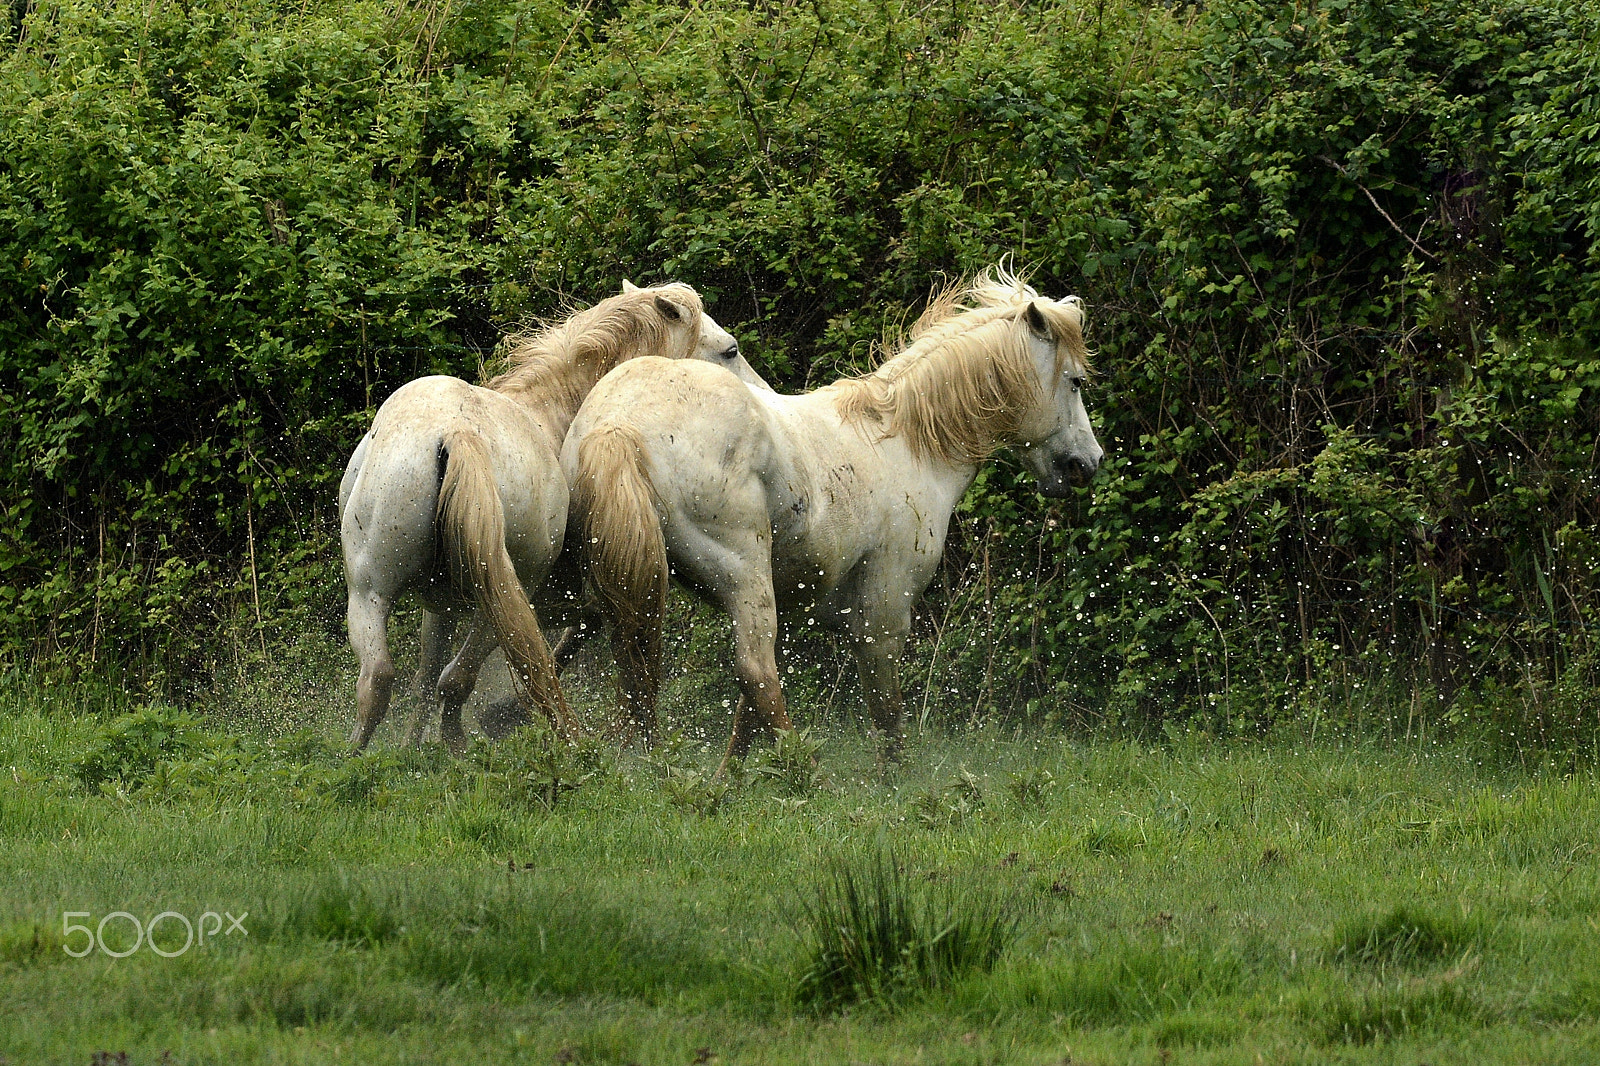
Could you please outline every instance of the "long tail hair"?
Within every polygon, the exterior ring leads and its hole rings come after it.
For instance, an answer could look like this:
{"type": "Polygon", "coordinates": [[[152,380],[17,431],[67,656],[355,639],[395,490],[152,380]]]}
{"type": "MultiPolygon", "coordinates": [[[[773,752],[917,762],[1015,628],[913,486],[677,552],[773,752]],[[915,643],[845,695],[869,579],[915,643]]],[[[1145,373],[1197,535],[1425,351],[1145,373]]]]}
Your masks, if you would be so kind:
{"type": "Polygon", "coordinates": [[[532,607],[528,602],[505,544],[505,518],[486,443],[474,429],[454,429],[443,440],[444,467],[435,516],[444,557],[449,562],[453,582],[470,594],[491,623],[508,663],[514,687],[526,701],[546,712],[558,733],[570,737],[575,725],[559,686],[555,664],[532,607]]]}
{"type": "MultiPolygon", "coordinates": [[[[619,656],[632,660],[619,663],[625,676],[631,669],[653,690],[661,665],[661,633],[669,581],[669,569],[660,503],[650,478],[639,433],[631,427],[605,424],[586,436],[578,448],[578,474],[571,499],[584,570],[614,631],[619,656]]],[[[635,712],[653,713],[653,708],[635,708],[635,712]]]]}

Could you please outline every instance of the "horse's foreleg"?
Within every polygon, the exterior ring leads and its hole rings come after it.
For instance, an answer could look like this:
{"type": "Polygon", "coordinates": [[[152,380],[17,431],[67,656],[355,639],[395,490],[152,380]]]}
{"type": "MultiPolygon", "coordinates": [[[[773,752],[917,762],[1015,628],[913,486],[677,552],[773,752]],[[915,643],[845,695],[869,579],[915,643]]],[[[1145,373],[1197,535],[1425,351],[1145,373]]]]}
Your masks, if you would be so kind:
{"type": "Polygon", "coordinates": [[[742,692],[737,699],[733,714],[733,724],[728,748],[717,770],[719,776],[724,774],[731,759],[744,757],[753,741],[756,729],[762,724],[756,721],[757,713],[742,692]]]}
{"type": "Polygon", "coordinates": [[[421,747],[427,727],[438,704],[438,686],[442,671],[448,659],[449,641],[457,623],[452,616],[424,610],[421,631],[421,650],[419,667],[413,682],[413,695],[416,702],[410,734],[410,743],[415,747],[421,747]]]}
{"type": "Polygon", "coordinates": [[[899,677],[900,659],[905,639],[865,629],[856,638],[854,647],[860,678],[870,717],[881,738],[880,756],[887,763],[899,762],[904,739],[902,723],[903,700],[899,677]]]}
{"type": "Polygon", "coordinates": [[[438,695],[441,707],[440,736],[457,756],[465,752],[466,740],[461,721],[462,707],[474,689],[483,663],[496,647],[496,637],[493,629],[481,611],[474,614],[461,648],[439,678],[438,695]]]}
{"type": "Polygon", "coordinates": [[[347,607],[348,636],[360,662],[357,690],[357,721],[350,739],[351,746],[356,752],[365,748],[388,709],[395,673],[387,642],[387,622],[392,605],[387,598],[372,592],[358,592],[351,590],[347,607]]]}

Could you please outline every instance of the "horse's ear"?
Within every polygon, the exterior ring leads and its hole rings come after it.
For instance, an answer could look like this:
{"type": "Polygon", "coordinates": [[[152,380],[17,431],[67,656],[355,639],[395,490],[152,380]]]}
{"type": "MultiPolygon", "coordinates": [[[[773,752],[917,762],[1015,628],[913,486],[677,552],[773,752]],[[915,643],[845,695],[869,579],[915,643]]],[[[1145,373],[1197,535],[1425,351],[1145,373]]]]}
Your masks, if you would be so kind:
{"type": "Polygon", "coordinates": [[[683,321],[686,317],[686,313],[684,308],[662,295],[656,295],[655,300],[655,305],[664,318],[670,321],[683,321]]]}
{"type": "Polygon", "coordinates": [[[622,294],[631,294],[640,291],[639,287],[635,285],[628,279],[624,279],[622,283],[622,294]]]}
{"type": "Polygon", "coordinates": [[[1055,340],[1054,334],[1048,321],[1044,314],[1039,308],[1036,301],[1030,301],[1025,312],[1026,321],[1032,331],[1044,340],[1051,341],[1055,340]]]}

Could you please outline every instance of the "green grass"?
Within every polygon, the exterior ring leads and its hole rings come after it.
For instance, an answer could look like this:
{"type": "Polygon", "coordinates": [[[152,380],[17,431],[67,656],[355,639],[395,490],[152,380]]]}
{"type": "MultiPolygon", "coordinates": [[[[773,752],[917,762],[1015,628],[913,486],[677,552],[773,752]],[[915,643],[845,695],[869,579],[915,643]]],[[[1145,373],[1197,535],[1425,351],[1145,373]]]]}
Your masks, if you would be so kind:
{"type": "MultiPolygon", "coordinates": [[[[709,778],[717,754],[690,741],[653,760],[595,750],[553,754],[528,737],[464,760],[385,747],[354,761],[339,754],[336,716],[271,737],[214,714],[175,745],[154,711],[132,725],[115,714],[15,687],[0,693],[0,1051],[7,1063],[88,1063],[96,1051],[125,1051],[137,1063],[347,1062],[812,1063],[1396,1063],[1591,1062],[1600,1060],[1600,796],[1593,776],[1481,764],[1472,749],[1292,737],[1253,746],[1179,737],[1160,746],[995,733],[913,739],[902,770],[880,778],[865,740],[845,729],[826,737],[817,784],[751,770],[725,788],[709,778]],[[897,917],[873,953],[911,958],[946,928],[1005,928],[930,980],[882,979],[892,994],[817,995],[805,985],[827,945],[818,915],[847,913],[840,873],[854,870],[858,943],[875,935],[868,909],[897,917]],[[244,913],[248,935],[216,936],[180,956],[68,957],[62,935],[63,913],[244,913]]],[[[121,918],[105,928],[111,947],[131,942],[121,918]]],[[[169,920],[159,943],[173,949],[183,931],[169,920]]]]}

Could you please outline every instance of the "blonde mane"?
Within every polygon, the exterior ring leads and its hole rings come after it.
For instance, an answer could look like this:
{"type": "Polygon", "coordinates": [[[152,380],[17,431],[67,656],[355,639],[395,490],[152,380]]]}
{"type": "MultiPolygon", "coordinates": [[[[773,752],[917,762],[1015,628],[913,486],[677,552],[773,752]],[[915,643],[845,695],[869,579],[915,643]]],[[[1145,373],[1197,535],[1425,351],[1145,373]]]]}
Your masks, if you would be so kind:
{"type": "Polygon", "coordinates": [[[699,343],[703,303],[697,292],[688,285],[674,283],[620,293],[541,328],[508,336],[499,371],[485,386],[526,404],[561,410],[571,418],[597,380],[624,360],[647,355],[666,356],[670,327],[655,299],[665,296],[689,314],[688,352],[699,343]]]}
{"type": "Polygon", "coordinates": [[[1031,304],[1044,318],[1056,340],[1056,374],[1062,373],[1067,358],[1088,372],[1090,355],[1082,336],[1083,310],[1076,296],[1056,301],[1041,296],[1022,279],[1001,266],[984,270],[969,282],[952,284],[935,294],[910,331],[911,342],[871,373],[827,386],[844,418],[876,427],[882,438],[901,436],[917,456],[957,463],[979,463],[1002,443],[1013,439],[1030,410],[1042,400],[1041,384],[1028,347],[1027,311],[1031,304]]]}

